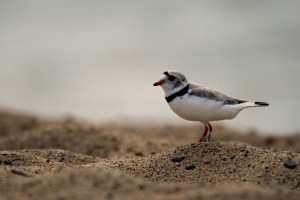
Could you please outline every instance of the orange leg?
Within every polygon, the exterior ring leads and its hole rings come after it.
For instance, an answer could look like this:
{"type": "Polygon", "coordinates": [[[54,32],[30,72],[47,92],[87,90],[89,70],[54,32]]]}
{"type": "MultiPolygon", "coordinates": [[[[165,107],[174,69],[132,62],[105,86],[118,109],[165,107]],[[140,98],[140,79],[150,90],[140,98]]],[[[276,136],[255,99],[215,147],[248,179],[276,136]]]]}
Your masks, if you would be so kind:
{"type": "Polygon", "coordinates": [[[203,141],[206,136],[208,132],[208,128],[205,124],[205,129],[203,134],[201,138],[200,137],[199,142],[203,142],[203,141]]]}
{"type": "Polygon", "coordinates": [[[210,140],[212,134],[213,128],[209,122],[207,123],[209,127],[209,132],[207,141],[211,141],[210,140]]]}

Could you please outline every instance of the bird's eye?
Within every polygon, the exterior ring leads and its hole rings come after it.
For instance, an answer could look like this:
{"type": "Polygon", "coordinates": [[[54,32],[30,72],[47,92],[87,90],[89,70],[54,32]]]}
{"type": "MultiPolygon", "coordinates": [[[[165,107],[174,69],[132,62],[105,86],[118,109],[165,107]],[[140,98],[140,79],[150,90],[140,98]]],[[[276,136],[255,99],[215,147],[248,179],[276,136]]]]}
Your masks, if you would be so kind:
{"type": "Polygon", "coordinates": [[[174,81],[175,77],[171,75],[169,75],[168,78],[170,81],[174,81]]]}

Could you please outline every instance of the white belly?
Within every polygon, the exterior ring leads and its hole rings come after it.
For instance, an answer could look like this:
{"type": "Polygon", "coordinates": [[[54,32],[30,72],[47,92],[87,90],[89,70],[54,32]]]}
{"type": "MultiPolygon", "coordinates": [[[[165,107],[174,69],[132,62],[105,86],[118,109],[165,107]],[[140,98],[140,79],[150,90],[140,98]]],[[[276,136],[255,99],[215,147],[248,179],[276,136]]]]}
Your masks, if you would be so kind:
{"type": "Polygon", "coordinates": [[[239,109],[234,105],[225,105],[221,102],[214,101],[203,98],[199,98],[193,95],[185,94],[187,95],[181,96],[183,97],[178,97],[171,102],[169,104],[170,108],[179,116],[184,119],[192,121],[197,121],[204,122],[215,121],[219,120],[232,119],[238,114],[241,109],[239,109]]]}

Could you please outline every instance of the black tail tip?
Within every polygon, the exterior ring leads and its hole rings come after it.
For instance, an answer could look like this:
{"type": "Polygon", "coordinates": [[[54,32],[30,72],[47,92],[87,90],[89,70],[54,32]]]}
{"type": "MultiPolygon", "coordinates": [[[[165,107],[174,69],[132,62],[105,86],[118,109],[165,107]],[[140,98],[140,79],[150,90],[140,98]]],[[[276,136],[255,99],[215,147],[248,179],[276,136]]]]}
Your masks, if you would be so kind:
{"type": "Polygon", "coordinates": [[[269,106],[269,104],[265,102],[255,102],[256,105],[265,106],[269,106]]]}

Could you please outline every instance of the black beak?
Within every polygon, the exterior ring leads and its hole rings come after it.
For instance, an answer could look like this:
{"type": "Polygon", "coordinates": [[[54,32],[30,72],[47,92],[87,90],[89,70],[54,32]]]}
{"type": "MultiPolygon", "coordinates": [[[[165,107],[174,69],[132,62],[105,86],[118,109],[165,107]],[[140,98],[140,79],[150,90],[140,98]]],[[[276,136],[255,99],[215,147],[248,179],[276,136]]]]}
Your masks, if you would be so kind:
{"type": "Polygon", "coordinates": [[[153,85],[154,86],[158,86],[159,85],[156,81],[153,85]]]}

